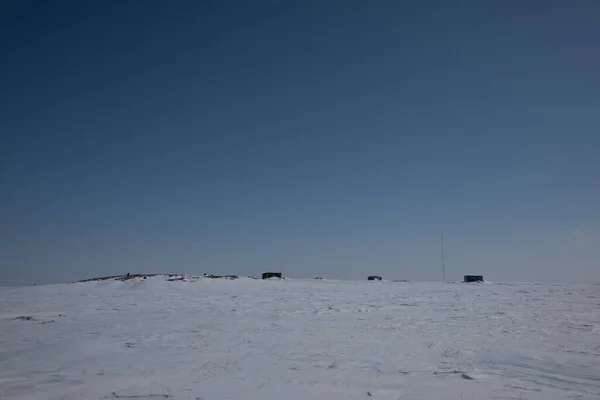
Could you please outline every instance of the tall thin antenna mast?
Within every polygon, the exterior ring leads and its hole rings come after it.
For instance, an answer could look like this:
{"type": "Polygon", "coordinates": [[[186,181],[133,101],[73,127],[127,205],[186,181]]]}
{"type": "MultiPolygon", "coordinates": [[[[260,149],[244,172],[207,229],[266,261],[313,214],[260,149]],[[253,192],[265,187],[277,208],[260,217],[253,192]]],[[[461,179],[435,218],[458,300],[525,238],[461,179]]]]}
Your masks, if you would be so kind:
{"type": "Polygon", "coordinates": [[[442,232],[441,237],[441,248],[442,266],[442,270],[443,280],[441,281],[445,282],[446,281],[445,274],[445,268],[444,249],[444,236],[442,232]]]}

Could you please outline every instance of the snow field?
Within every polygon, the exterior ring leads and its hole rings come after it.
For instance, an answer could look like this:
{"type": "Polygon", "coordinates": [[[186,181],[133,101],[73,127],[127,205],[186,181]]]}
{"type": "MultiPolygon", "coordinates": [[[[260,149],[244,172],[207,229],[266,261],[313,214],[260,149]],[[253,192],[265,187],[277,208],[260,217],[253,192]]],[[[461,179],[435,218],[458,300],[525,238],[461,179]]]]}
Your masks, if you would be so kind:
{"type": "Polygon", "coordinates": [[[544,284],[466,284],[363,282],[316,280],[225,280],[203,279],[193,282],[167,282],[162,275],[144,280],[94,282],[17,288],[0,288],[0,398],[24,400],[139,399],[215,400],[220,399],[329,399],[457,399],[600,399],[600,286],[544,284]]]}

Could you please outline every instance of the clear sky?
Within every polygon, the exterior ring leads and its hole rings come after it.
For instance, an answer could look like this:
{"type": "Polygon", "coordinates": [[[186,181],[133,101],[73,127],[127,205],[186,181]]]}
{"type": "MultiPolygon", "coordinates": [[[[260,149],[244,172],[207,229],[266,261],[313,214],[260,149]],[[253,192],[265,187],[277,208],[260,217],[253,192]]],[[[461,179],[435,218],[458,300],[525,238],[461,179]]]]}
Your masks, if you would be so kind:
{"type": "Polygon", "coordinates": [[[14,1],[0,3],[0,285],[60,282],[127,272],[227,273],[253,275],[280,269],[288,276],[363,279],[374,273],[390,279],[441,280],[440,233],[445,235],[447,279],[458,280],[466,273],[481,273],[490,281],[600,282],[600,1],[307,1],[14,1]]]}

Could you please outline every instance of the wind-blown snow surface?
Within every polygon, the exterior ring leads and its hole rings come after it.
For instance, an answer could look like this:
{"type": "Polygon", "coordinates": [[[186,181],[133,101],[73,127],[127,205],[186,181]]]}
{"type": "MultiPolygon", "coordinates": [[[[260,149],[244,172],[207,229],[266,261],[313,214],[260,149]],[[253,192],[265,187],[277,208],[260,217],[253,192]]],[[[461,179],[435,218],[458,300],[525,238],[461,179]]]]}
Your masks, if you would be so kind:
{"type": "Polygon", "coordinates": [[[166,282],[162,276],[144,280],[98,282],[0,289],[0,398],[5,399],[143,399],[284,399],[288,400],[323,399],[457,399],[600,399],[600,286],[536,284],[453,284],[331,281],[323,280],[200,280],[196,282],[166,282]]]}

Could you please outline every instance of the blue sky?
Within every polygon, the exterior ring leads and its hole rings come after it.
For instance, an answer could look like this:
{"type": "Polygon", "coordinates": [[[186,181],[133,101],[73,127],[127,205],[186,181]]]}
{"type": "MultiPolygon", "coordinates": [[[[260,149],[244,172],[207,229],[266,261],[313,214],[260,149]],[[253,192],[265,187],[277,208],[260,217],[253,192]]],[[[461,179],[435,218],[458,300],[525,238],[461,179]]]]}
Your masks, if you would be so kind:
{"type": "Polygon", "coordinates": [[[600,3],[592,1],[423,1],[419,2],[313,1],[173,1],[16,1],[0,5],[0,247],[1,285],[59,282],[127,272],[234,273],[254,276],[268,270],[283,270],[287,276],[362,279],[373,273],[392,279],[440,280],[440,232],[445,232],[447,279],[458,280],[466,273],[481,273],[492,281],[600,281],[600,51],[600,3]]]}

